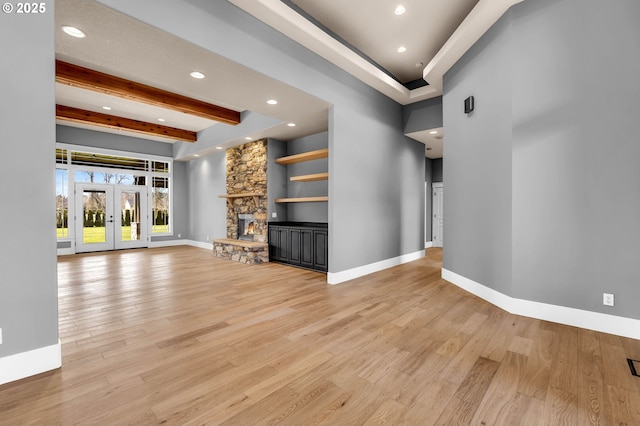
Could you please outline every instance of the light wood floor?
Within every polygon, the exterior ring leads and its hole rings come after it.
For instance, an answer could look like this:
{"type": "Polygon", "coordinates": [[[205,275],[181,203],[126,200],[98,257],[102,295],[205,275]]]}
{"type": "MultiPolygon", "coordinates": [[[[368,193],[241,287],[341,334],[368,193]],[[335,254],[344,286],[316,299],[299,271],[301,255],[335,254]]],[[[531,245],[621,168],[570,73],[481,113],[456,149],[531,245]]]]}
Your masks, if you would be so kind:
{"type": "Polygon", "coordinates": [[[249,266],[214,258],[210,251],[186,246],[68,256],[59,258],[60,336],[63,346],[63,369],[0,387],[0,424],[8,424],[291,424],[360,424],[589,425],[640,425],[640,378],[631,375],[626,358],[640,359],[640,341],[510,315],[440,279],[441,250],[429,249],[426,258],[337,286],[327,286],[324,274],[273,264],[249,266]]]}

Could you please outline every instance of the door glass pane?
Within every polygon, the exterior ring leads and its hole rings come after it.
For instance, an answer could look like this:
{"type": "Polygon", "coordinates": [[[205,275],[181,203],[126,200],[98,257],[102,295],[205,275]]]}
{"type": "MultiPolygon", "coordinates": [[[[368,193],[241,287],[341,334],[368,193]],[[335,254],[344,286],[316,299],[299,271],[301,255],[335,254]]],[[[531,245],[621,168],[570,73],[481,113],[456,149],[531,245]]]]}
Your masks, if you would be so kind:
{"type": "Polygon", "coordinates": [[[83,233],[82,238],[84,244],[99,243],[106,243],[105,223],[106,209],[106,191],[102,190],[84,190],[82,195],[83,209],[83,233]]]}
{"type": "Polygon", "coordinates": [[[140,218],[140,192],[134,191],[123,191],[121,194],[121,206],[122,210],[121,215],[121,222],[122,228],[121,237],[121,241],[132,241],[141,239],[140,218]]]}
{"type": "Polygon", "coordinates": [[[56,218],[57,238],[65,238],[69,237],[68,220],[68,172],[64,169],[56,169],[56,218]]]}

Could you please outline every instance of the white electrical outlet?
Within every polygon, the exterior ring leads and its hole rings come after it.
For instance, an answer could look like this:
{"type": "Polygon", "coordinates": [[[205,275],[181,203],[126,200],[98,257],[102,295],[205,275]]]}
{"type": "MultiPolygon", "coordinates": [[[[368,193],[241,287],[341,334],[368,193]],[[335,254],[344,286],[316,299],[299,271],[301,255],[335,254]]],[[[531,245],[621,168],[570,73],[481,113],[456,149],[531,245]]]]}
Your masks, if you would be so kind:
{"type": "Polygon", "coordinates": [[[206,238],[206,241],[209,241],[210,239],[208,235],[206,238]]]}
{"type": "Polygon", "coordinates": [[[607,306],[614,306],[614,296],[613,294],[603,293],[603,304],[607,306]]]}
{"type": "Polygon", "coordinates": [[[178,238],[181,238],[181,234],[178,234],[178,238]]]}

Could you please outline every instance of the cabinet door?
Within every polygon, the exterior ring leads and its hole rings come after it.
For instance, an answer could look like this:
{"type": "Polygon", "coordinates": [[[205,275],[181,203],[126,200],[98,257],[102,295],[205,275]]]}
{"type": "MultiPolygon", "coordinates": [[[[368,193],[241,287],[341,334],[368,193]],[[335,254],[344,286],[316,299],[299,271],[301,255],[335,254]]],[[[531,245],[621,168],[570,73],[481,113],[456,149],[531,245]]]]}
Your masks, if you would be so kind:
{"type": "Polygon", "coordinates": [[[289,251],[289,231],[287,228],[275,227],[269,227],[269,254],[270,260],[281,261],[288,261],[289,251]]]}
{"type": "Polygon", "coordinates": [[[328,231],[322,230],[313,230],[313,267],[319,270],[326,271],[328,270],[328,231]]]}
{"type": "Polygon", "coordinates": [[[314,231],[310,229],[302,229],[300,232],[300,246],[301,250],[300,257],[300,264],[303,266],[312,268],[314,265],[314,243],[313,239],[314,231]]]}
{"type": "Polygon", "coordinates": [[[273,227],[269,227],[268,233],[269,255],[269,260],[277,260],[277,252],[279,245],[279,236],[278,232],[279,228],[273,227]]]}
{"type": "Polygon", "coordinates": [[[300,239],[301,229],[290,229],[289,235],[290,239],[289,261],[291,264],[298,265],[300,264],[301,249],[300,244],[300,239]]]}
{"type": "Polygon", "coordinates": [[[277,259],[283,261],[288,261],[289,257],[290,246],[289,235],[289,229],[285,228],[278,228],[278,239],[279,243],[277,253],[277,259]]]}

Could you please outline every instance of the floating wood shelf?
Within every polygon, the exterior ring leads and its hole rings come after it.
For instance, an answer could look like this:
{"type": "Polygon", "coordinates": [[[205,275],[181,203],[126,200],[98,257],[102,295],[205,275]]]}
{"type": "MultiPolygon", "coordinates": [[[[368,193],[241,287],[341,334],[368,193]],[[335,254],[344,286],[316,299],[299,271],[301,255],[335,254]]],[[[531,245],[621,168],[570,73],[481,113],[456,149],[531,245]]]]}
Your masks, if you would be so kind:
{"type": "Polygon", "coordinates": [[[311,151],[299,154],[283,157],[278,158],[274,161],[278,164],[290,164],[319,159],[328,157],[328,149],[319,149],[321,150],[311,151]]]}
{"type": "Polygon", "coordinates": [[[253,197],[253,198],[256,205],[257,207],[259,202],[259,197],[264,196],[264,194],[262,193],[252,192],[254,193],[247,193],[229,194],[225,194],[217,196],[220,198],[226,198],[230,203],[232,198],[236,198],[253,197]]]}
{"type": "Polygon", "coordinates": [[[312,197],[290,198],[279,198],[275,199],[276,204],[277,203],[289,203],[312,202],[324,202],[328,201],[328,196],[320,196],[318,197],[312,197]]]}
{"type": "Polygon", "coordinates": [[[324,172],[322,173],[312,174],[306,175],[294,176],[290,177],[290,181],[303,182],[307,182],[324,180],[328,180],[328,172],[324,172]]]}

